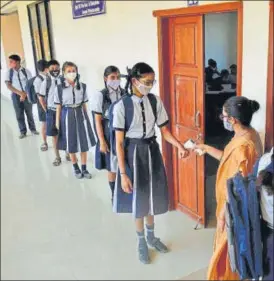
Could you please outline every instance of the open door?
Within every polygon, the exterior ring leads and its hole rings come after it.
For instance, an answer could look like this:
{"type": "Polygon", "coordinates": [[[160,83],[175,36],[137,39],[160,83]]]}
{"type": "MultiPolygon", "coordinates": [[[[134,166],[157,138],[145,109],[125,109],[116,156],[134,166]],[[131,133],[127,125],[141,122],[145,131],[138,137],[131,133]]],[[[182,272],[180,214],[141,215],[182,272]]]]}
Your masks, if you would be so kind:
{"type": "MultiPolygon", "coordinates": [[[[169,18],[169,60],[170,82],[170,98],[171,110],[173,117],[171,120],[171,130],[178,138],[182,143],[189,139],[204,141],[204,57],[203,53],[204,45],[203,15],[198,16],[188,16],[169,18]]],[[[204,157],[197,156],[193,153],[187,158],[182,160],[178,159],[176,149],[173,152],[173,171],[175,208],[187,213],[204,225],[205,221],[205,201],[204,182],[205,178],[204,157]]]]}

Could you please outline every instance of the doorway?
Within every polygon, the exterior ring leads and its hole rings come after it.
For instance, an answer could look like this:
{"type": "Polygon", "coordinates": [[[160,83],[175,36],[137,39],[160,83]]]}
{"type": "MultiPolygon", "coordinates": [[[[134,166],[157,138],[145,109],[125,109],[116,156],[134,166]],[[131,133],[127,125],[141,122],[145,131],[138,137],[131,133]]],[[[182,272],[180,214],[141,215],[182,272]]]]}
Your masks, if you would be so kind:
{"type": "Polygon", "coordinates": [[[33,53],[34,53],[35,67],[38,61],[42,59],[49,61],[53,58],[53,50],[52,45],[50,24],[49,9],[49,4],[48,0],[40,1],[34,3],[27,6],[28,10],[29,23],[32,41],[33,53]]]}
{"type": "MultiPolygon", "coordinates": [[[[236,17],[236,36],[237,40],[236,55],[237,74],[236,76],[237,84],[233,84],[235,94],[241,95],[242,48],[242,2],[230,2],[222,4],[203,5],[194,7],[167,10],[155,11],[153,15],[157,17],[158,24],[159,56],[160,95],[169,113],[170,119],[170,129],[178,138],[182,143],[191,138],[196,141],[206,142],[209,134],[208,123],[208,118],[206,115],[206,91],[215,89],[208,89],[206,85],[206,77],[205,73],[206,45],[205,39],[206,35],[205,28],[206,17],[210,14],[231,13],[235,13],[236,17]]],[[[177,156],[177,151],[165,142],[162,144],[164,160],[166,166],[169,185],[171,202],[170,209],[174,209],[179,210],[189,215],[200,223],[206,226],[210,218],[211,212],[208,208],[213,204],[206,201],[208,196],[207,189],[210,183],[206,181],[208,163],[206,156],[200,157],[192,153],[187,159],[179,160],[177,156]]],[[[211,190],[214,190],[214,186],[211,186],[211,190]]]]}
{"type": "Polygon", "coordinates": [[[22,61],[22,64],[24,64],[25,58],[24,50],[23,46],[21,30],[20,25],[19,16],[17,11],[4,15],[1,15],[1,33],[3,42],[3,46],[5,53],[5,57],[7,64],[8,65],[9,65],[9,61],[8,57],[12,54],[17,54],[21,57],[22,61]]]}

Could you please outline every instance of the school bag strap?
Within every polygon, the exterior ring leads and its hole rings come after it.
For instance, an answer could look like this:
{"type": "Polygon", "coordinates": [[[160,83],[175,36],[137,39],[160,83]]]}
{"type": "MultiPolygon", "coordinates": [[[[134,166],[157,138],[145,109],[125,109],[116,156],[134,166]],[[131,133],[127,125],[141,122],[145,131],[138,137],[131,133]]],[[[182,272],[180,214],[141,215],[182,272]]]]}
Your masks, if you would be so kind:
{"type": "Polygon", "coordinates": [[[45,98],[47,102],[49,91],[50,89],[52,84],[52,80],[51,77],[47,76],[46,81],[46,89],[45,98]]]}
{"type": "MultiPolygon", "coordinates": [[[[14,71],[15,70],[11,68],[9,71],[9,82],[12,83],[14,71]]],[[[22,70],[22,72],[26,78],[27,80],[28,78],[27,73],[25,68],[20,69],[22,70]]]]}
{"type": "Polygon", "coordinates": [[[63,91],[63,85],[62,84],[58,84],[57,87],[59,101],[62,106],[63,99],[62,101],[63,91]]]}
{"type": "Polygon", "coordinates": [[[152,109],[155,119],[155,123],[157,120],[157,100],[155,96],[156,95],[154,95],[150,93],[148,94],[148,98],[150,102],[152,109]]]}
{"type": "Polygon", "coordinates": [[[14,70],[11,68],[9,71],[9,82],[12,83],[14,70]]]}
{"type": "MultiPolygon", "coordinates": [[[[25,68],[22,68],[22,72],[26,78],[27,80],[28,78],[28,76],[25,68]]],[[[39,76],[39,75],[38,74],[38,76],[39,76]]]]}
{"type": "Polygon", "coordinates": [[[82,102],[84,105],[85,101],[86,87],[86,84],[85,83],[81,83],[83,88],[83,98],[82,102]]]}

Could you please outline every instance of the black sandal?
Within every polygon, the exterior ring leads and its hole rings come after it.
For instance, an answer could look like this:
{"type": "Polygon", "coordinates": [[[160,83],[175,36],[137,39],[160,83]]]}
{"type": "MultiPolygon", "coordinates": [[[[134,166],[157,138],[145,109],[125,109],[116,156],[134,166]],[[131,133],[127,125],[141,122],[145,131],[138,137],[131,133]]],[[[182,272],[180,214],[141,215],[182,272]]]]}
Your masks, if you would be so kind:
{"type": "Polygon", "coordinates": [[[60,166],[62,161],[61,160],[60,156],[59,158],[56,158],[53,163],[54,166],[60,166]]]}
{"type": "Polygon", "coordinates": [[[43,144],[42,144],[40,148],[42,152],[43,151],[47,151],[48,149],[48,145],[49,144],[45,143],[43,144]]]}

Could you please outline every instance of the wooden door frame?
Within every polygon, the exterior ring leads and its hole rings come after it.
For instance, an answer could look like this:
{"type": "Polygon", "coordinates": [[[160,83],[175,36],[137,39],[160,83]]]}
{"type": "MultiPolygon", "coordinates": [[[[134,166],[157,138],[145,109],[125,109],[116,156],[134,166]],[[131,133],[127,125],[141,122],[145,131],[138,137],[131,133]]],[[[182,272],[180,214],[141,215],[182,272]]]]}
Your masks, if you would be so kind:
{"type": "Polygon", "coordinates": [[[268,151],[273,147],[273,141],[274,135],[273,137],[274,132],[273,127],[274,126],[273,121],[274,117],[273,110],[274,94],[273,79],[273,11],[273,5],[274,7],[273,1],[270,1],[269,6],[269,37],[268,58],[268,64],[267,85],[267,92],[266,113],[266,117],[265,146],[265,150],[268,151]]]}
{"type": "MultiPolygon", "coordinates": [[[[238,17],[237,34],[237,95],[241,96],[242,90],[242,63],[243,41],[243,5],[242,1],[233,1],[235,2],[230,2],[197,6],[153,11],[153,16],[157,18],[158,48],[159,78],[160,96],[164,103],[171,119],[172,119],[170,99],[169,98],[169,68],[168,63],[169,59],[168,50],[168,32],[168,20],[173,17],[205,15],[209,13],[237,12],[238,17]]],[[[172,148],[168,143],[163,140],[162,143],[162,151],[168,179],[170,202],[170,210],[175,210],[175,196],[174,179],[172,163],[173,163],[172,148]]]]}

